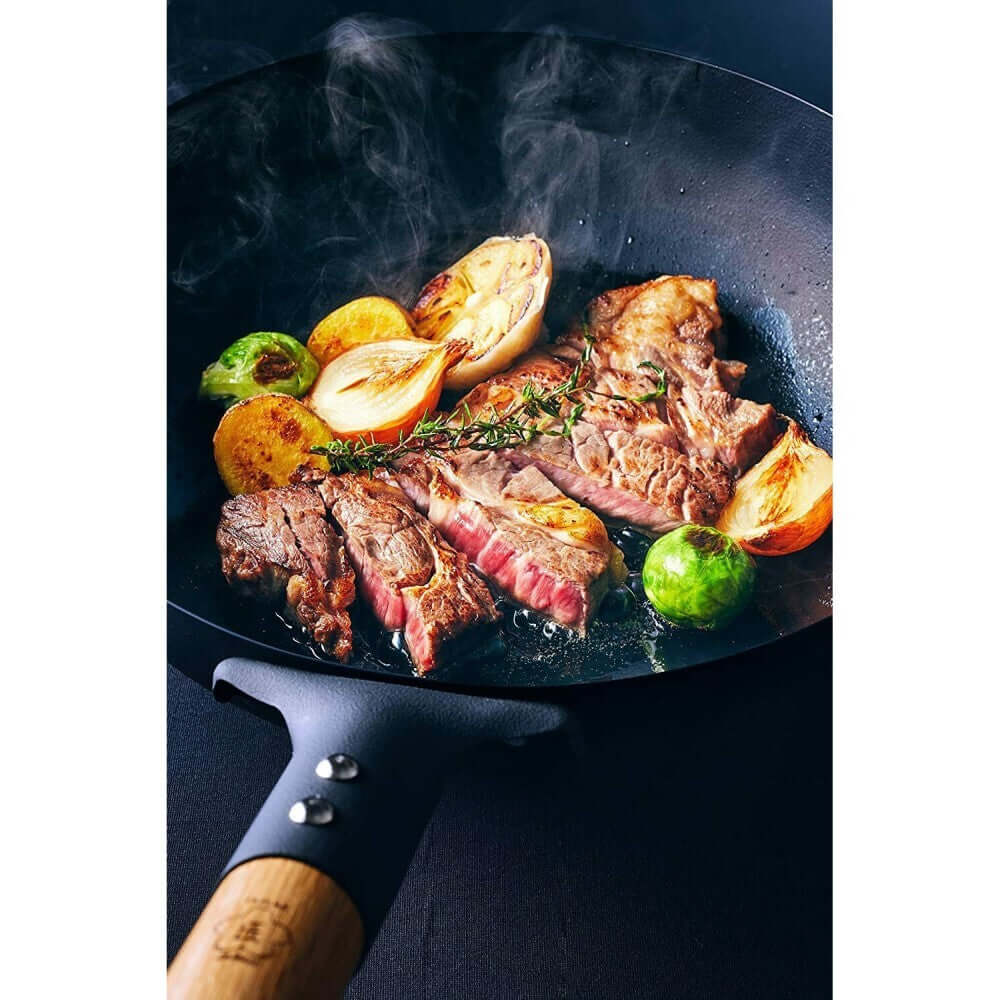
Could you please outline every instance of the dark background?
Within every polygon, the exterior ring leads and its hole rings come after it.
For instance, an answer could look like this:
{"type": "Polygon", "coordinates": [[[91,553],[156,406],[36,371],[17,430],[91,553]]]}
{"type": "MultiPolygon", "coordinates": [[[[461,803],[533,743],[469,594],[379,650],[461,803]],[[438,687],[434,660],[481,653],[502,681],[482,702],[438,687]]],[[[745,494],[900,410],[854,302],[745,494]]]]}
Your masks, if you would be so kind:
{"type": "MultiPolygon", "coordinates": [[[[555,739],[519,750],[489,750],[468,761],[449,783],[398,898],[349,994],[350,998],[564,998],[825,997],[831,993],[831,630],[829,621],[778,645],[715,666],[579,694],[576,708],[585,738],[579,748],[555,739]]],[[[830,109],[830,4],[824,0],[779,0],[758,4],[727,0],[670,3],[536,4],[518,16],[518,4],[380,3],[378,12],[442,30],[525,29],[549,23],[674,51],[746,73],[830,109]]],[[[216,877],[286,762],[290,748],[284,731],[235,707],[216,704],[209,693],[171,667],[168,671],[168,952],[172,956],[211,893],[216,877]]],[[[219,79],[321,44],[324,30],[351,10],[330,3],[173,1],[168,8],[168,98],[174,100],[219,79]]]]}

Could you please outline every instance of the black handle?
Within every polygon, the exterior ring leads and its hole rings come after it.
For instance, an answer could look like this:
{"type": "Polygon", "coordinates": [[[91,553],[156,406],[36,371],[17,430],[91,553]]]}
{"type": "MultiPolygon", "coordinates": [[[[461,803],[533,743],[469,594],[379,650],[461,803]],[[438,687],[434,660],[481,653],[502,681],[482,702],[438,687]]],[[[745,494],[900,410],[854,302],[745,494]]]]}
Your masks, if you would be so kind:
{"type": "Polygon", "coordinates": [[[214,689],[220,698],[235,689],[278,710],[286,721],[292,741],[293,757],[228,864],[224,874],[250,859],[277,856],[299,860],[324,872],[346,891],[361,914],[367,943],[372,941],[396,893],[456,756],[485,742],[520,739],[563,727],[567,717],[563,708],[546,704],[457,694],[417,686],[385,683],[301,671],[235,657],[219,664],[214,673],[214,689]]]}

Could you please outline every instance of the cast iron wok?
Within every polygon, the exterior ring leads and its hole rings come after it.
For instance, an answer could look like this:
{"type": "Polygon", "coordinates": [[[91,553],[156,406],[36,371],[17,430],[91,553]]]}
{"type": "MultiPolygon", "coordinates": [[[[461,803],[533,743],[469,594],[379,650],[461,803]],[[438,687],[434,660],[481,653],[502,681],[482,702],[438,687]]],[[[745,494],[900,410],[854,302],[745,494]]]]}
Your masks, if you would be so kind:
{"type": "MultiPolygon", "coordinates": [[[[340,860],[330,861],[329,833],[290,825],[287,810],[300,791],[326,792],[312,773],[316,754],[352,749],[372,776],[398,753],[421,753],[430,765],[474,740],[542,731],[562,721],[537,700],[514,702],[482,695],[508,693],[640,676],[719,659],[797,631],[831,614],[830,533],[802,554],[761,561],[757,605],[736,624],[718,635],[650,630],[645,619],[599,623],[587,643],[553,646],[537,633],[516,637],[506,658],[463,665],[418,682],[363,637],[356,660],[344,668],[321,659],[274,615],[232,595],[221,577],[212,536],[224,493],[213,468],[210,440],[219,413],[195,397],[199,371],[231,341],[249,330],[276,329],[304,336],[328,310],[360,294],[387,294],[408,303],[425,280],[490,234],[536,230],[552,247],[555,275],[546,322],[555,331],[596,292],[667,272],[715,277],[728,338],[727,354],[750,364],[743,395],[772,402],[831,450],[830,118],[813,107],[746,78],[661,53],[557,36],[460,35],[378,41],[353,35],[336,39],[330,51],[267,67],[182,101],[170,111],[168,234],[168,633],[170,662],[204,683],[226,657],[250,657],[279,667],[225,666],[216,677],[281,710],[292,731],[295,759],[228,869],[270,854],[307,861],[348,889],[370,939],[409,853],[403,845],[389,864],[387,843],[338,846],[340,860]],[[329,698],[320,730],[305,732],[295,712],[329,698]],[[384,885],[359,884],[351,873],[377,856],[385,870],[384,885]],[[368,710],[336,720],[341,704],[354,698],[368,710]],[[404,682],[390,685],[351,681],[352,676],[404,682]],[[387,737],[385,719],[396,716],[398,733],[387,737]],[[469,725],[450,728],[441,720],[458,717],[469,725]]],[[[374,794],[344,805],[359,828],[372,829],[407,810],[399,791],[391,803],[374,794]]],[[[432,781],[410,810],[415,837],[433,798],[432,781]]]]}

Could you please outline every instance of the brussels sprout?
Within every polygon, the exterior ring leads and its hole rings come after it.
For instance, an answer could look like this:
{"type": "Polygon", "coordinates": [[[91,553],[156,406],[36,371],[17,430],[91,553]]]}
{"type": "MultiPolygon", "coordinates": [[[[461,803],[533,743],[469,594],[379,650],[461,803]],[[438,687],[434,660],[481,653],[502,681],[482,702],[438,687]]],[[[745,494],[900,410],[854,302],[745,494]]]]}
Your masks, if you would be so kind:
{"type": "Polygon", "coordinates": [[[285,334],[272,332],[256,332],[242,337],[227,348],[217,361],[207,367],[202,374],[199,393],[202,397],[223,400],[227,406],[244,399],[266,393],[279,393],[300,397],[306,393],[319,372],[319,364],[306,348],[294,338],[285,334]]]}
{"type": "Polygon", "coordinates": [[[671,623],[684,627],[715,629],[726,625],[747,606],[753,593],[756,571],[755,562],[738,544],[714,528],[687,524],[660,538],[649,548],[643,567],[643,584],[645,592],[653,607],[671,623]]]}

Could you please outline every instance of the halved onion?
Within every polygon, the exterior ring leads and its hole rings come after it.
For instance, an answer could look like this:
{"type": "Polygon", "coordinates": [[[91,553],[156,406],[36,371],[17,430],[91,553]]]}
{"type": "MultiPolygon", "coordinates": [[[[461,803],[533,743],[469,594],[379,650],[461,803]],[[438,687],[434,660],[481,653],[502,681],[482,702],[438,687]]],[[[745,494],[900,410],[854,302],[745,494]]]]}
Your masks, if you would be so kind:
{"type": "Polygon", "coordinates": [[[418,340],[390,340],[364,344],[344,352],[323,368],[305,403],[328,424],[338,437],[391,442],[410,431],[418,420],[437,406],[446,372],[464,355],[468,345],[459,341],[436,344],[418,340]]]}
{"type": "Polygon", "coordinates": [[[492,237],[431,280],[422,290],[412,311],[416,335],[433,341],[460,340],[467,342],[466,356],[448,375],[444,385],[450,390],[465,390],[509,366],[515,358],[533,346],[541,331],[544,311],[552,279],[551,254],[545,242],[532,233],[521,237],[492,237]]]}
{"type": "Polygon", "coordinates": [[[827,453],[812,443],[798,424],[792,420],[783,436],[762,459],[737,481],[733,495],[716,524],[717,528],[738,542],[746,551],[763,556],[785,555],[803,549],[819,538],[831,522],[833,514],[833,461],[827,453]]]}

